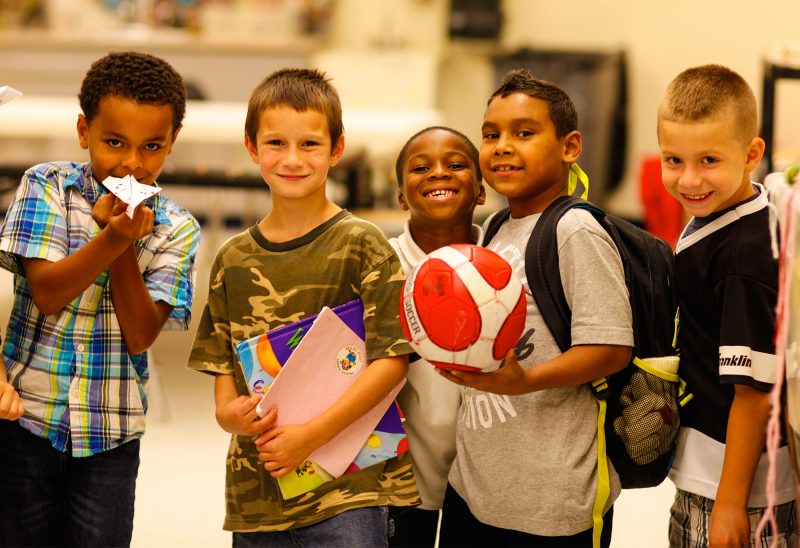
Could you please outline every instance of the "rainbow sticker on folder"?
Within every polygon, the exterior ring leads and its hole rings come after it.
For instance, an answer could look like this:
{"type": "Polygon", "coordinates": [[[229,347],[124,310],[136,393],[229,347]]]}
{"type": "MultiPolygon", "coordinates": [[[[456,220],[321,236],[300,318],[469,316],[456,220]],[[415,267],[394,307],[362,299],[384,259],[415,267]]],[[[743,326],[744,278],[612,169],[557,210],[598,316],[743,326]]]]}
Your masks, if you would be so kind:
{"type": "MultiPolygon", "coordinates": [[[[265,393],[291,354],[298,346],[316,318],[316,314],[299,321],[251,338],[238,344],[236,350],[249,390],[253,395],[265,393]]],[[[407,451],[408,444],[397,405],[392,403],[345,473],[354,472],[394,457],[407,451]]],[[[313,489],[332,478],[311,461],[306,461],[296,474],[290,473],[279,481],[284,497],[290,498],[313,489]]],[[[361,339],[365,339],[365,329],[363,319],[363,304],[359,298],[331,309],[361,339]]]]}

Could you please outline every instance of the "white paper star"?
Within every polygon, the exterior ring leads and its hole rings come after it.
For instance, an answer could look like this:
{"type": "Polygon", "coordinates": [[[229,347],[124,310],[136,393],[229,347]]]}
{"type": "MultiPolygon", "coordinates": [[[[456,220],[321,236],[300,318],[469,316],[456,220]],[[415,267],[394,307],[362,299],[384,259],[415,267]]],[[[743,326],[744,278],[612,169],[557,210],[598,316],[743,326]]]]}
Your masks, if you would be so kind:
{"type": "Polygon", "coordinates": [[[10,101],[23,95],[21,92],[9,86],[5,85],[0,87],[0,106],[10,101]]]}
{"type": "Polygon", "coordinates": [[[122,178],[119,178],[111,176],[107,177],[102,183],[104,187],[127,204],[126,214],[132,219],[134,215],[134,211],[137,206],[146,199],[155,194],[161,191],[161,188],[154,185],[148,185],[140,183],[130,174],[122,178]]]}

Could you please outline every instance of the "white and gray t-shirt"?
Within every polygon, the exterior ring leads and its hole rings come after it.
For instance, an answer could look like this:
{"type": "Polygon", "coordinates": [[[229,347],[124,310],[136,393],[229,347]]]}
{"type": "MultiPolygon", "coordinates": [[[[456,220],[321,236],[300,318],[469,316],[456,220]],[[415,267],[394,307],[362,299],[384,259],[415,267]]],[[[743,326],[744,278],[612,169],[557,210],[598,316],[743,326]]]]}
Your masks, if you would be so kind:
{"type": "MultiPolygon", "coordinates": [[[[448,480],[480,521],[494,526],[547,536],[573,535],[592,527],[591,513],[597,485],[597,404],[589,385],[583,385],[544,390],[518,396],[501,396],[468,388],[462,389],[462,401],[457,424],[456,455],[448,480]]],[[[588,211],[573,208],[563,216],[558,225],[559,263],[564,292],[572,312],[572,345],[597,344],[633,346],[632,320],[621,260],[612,241],[588,211]]],[[[560,352],[530,292],[525,273],[524,259],[527,242],[540,214],[517,219],[509,218],[487,247],[508,260],[527,291],[528,307],[525,330],[517,348],[517,355],[522,366],[527,368],[556,357],[560,352]]],[[[611,482],[610,506],[619,494],[619,480],[609,462],[611,482]]]]}

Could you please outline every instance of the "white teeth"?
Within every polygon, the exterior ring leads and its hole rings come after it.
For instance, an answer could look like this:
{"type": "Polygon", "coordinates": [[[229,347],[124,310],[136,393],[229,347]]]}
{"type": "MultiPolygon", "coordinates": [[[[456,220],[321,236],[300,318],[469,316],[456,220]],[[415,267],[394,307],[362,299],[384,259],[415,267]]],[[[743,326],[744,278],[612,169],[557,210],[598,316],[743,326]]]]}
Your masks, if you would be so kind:
{"type": "Polygon", "coordinates": [[[438,198],[451,196],[456,194],[456,192],[452,190],[444,189],[437,189],[426,193],[426,196],[431,197],[438,198]]]}
{"type": "Polygon", "coordinates": [[[495,171],[503,172],[510,171],[514,169],[512,166],[497,166],[495,169],[495,171]]]}
{"type": "Polygon", "coordinates": [[[684,194],[684,197],[689,200],[702,200],[706,198],[711,193],[705,193],[703,194],[684,194]]]}

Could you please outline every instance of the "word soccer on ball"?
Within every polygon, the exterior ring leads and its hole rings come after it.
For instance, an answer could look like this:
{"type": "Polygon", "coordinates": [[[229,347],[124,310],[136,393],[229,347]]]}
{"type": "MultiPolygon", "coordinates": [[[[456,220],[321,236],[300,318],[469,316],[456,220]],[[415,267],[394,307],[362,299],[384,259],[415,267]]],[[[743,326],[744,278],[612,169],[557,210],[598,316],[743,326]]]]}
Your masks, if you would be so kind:
{"type": "Polygon", "coordinates": [[[526,301],[524,289],[507,261],[493,251],[479,246],[464,244],[454,244],[434,251],[414,268],[404,284],[400,306],[401,325],[410,344],[419,355],[437,367],[470,371],[490,371],[497,368],[508,351],[515,346],[523,331],[526,313],[526,301]]]}

